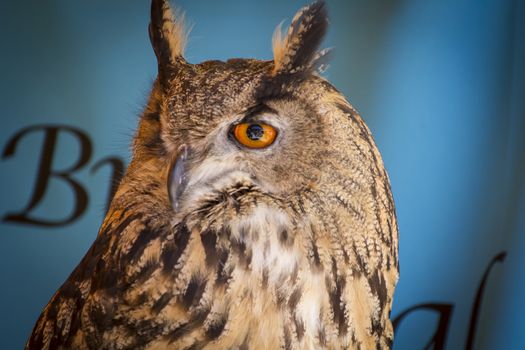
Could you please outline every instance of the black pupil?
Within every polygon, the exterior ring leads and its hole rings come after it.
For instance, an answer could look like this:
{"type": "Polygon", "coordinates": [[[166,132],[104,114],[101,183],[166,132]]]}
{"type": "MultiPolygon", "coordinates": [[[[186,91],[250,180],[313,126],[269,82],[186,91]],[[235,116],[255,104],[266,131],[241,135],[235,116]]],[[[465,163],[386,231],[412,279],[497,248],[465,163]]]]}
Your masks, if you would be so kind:
{"type": "Polygon", "coordinates": [[[264,130],[262,126],[258,124],[252,124],[247,128],[246,133],[248,137],[249,138],[254,141],[260,140],[264,133],[264,130]]]}

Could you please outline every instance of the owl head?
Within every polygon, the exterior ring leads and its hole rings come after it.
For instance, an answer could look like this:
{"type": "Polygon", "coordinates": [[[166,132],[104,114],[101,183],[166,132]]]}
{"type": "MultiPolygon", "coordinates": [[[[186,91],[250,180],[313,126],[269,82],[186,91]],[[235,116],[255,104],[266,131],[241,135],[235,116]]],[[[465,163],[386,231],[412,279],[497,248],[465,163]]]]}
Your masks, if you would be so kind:
{"type": "Polygon", "coordinates": [[[161,193],[174,216],[180,218],[196,212],[214,211],[215,218],[245,213],[262,203],[269,203],[286,211],[293,222],[306,221],[315,222],[335,240],[357,234],[367,237],[385,232],[382,240],[397,258],[395,214],[387,174],[369,130],[357,112],[336,89],[319,74],[327,62],[328,50],[318,50],[329,23],[325,2],[319,1],[303,8],[295,16],[284,36],[279,25],[273,36],[273,60],[237,59],[207,61],[195,64],[187,62],[183,56],[186,34],[181,16],[175,16],[166,0],[153,0],[151,9],[150,38],[158,63],[158,76],[135,139],[135,150],[130,172],[140,164],[142,174],[146,165],[156,163],[151,167],[160,181],[161,193]]]}
{"type": "MultiPolygon", "coordinates": [[[[318,73],[327,63],[328,50],[318,50],[329,23],[325,3],[320,1],[301,9],[294,17],[288,30],[283,36],[279,25],[272,38],[274,60],[236,59],[207,61],[195,64],[187,62],[183,56],[186,34],[181,16],[175,17],[167,1],[155,0],[152,4],[149,34],[158,62],[158,74],[149,103],[140,124],[135,144],[135,158],[142,159],[153,157],[164,160],[169,198],[177,213],[189,210],[209,193],[239,187],[257,188],[261,193],[278,198],[284,202],[312,193],[327,199],[325,192],[339,201],[345,201],[350,187],[370,192],[370,185],[365,182],[380,160],[368,130],[356,112],[338,91],[318,73]]],[[[381,173],[381,165],[376,170],[381,173]]]]}

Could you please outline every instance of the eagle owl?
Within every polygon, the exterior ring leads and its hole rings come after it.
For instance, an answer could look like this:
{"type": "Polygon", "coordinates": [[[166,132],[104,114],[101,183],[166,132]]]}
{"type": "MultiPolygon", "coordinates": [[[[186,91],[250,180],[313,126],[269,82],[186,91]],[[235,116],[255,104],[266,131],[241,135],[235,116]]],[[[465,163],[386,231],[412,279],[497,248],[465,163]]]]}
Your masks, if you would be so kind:
{"type": "Polygon", "coordinates": [[[329,23],[324,2],[316,2],[300,10],[283,36],[278,28],[273,39],[274,58],[270,61],[235,59],[189,64],[183,57],[185,35],[181,19],[172,12],[166,0],[152,0],[149,34],[158,63],[158,74],[134,139],[132,160],[115,195],[97,237],[82,261],[52,298],[35,325],[25,349],[390,349],[394,334],[389,316],[398,273],[397,223],[388,177],[369,130],[355,109],[317,72],[326,63],[327,51],[318,49],[329,23]]]}

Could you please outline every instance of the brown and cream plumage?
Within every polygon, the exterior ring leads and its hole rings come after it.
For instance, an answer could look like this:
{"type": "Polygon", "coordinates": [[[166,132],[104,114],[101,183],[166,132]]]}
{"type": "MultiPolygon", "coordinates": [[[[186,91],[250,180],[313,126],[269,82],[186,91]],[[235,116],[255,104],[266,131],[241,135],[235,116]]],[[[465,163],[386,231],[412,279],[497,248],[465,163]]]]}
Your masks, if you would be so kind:
{"type": "Polygon", "coordinates": [[[166,1],[153,0],[150,36],[158,61],[158,76],[136,134],[132,159],[95,241],[79,265],[49,302],[36,324],[25,349],[347,349],[389,349],[394,334],[389,317],[394,289],[398,277],[397,224],[388,178],[372,136],[357,112],[333,86],[316,73],[325,62],[326,51],[317,51],[328,24],[324,2],[317,2],[299,11],[283,39],[278,30],[274,38],[274,61],[236,59],[189,64],[182,56],[184,33],[182,23],[174,18],[166,1]],[[236,126],[245,124],[251,127],[248,141],[259,142],[265,125],[275,131],[275,140],[261,148],[246,147],[238,138],[236,126]]]}

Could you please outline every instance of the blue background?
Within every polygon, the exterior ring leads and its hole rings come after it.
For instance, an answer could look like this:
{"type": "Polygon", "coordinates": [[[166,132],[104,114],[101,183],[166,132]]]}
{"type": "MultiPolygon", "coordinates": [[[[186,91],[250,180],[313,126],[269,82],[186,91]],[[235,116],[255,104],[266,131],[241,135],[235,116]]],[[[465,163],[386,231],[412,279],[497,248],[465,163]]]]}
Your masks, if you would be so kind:
{"type": "MultiPolygon", "coordinates": [[[[507,251],[505,262],[495,265],[487,281],[474,344],[476,349],[525,349],[525,271],[525,87],[525,3],[517,0],[373,1],[328,1],[332,24],[324,46],[336,48],[330,69],[325,74],[361,113],[371,129],[389,171],[399,218],[401,277],[395,296],[393,316],[419,303],[448,303],[454,306],[446,340],[446,349],[465,348],[472,305],[484,272],[492,258],[500,252],[507,251]]],[[[113,154],[129,160],[129,144],[156,72],[156,63],[147,35],[149,3],[145,1],[0,0],[0,151],[17,131],[35,124],[65,124],[81,129],[92,138],[94,150],[88,164],[73,175],[89,191],[89,207],[79,219],[64,227],[44,228],[0,221],[0,349],[21,349],[43,307],[89,248],[102,220],[109,187],[109,171],[91,169],[98,160],[113,154]]],[[[285,18],[289,21],[305,1],[180,1],[176,2],[194,25],[186,52],[189,62],[236,57],[271,59],[271,36],[276,25],[285,18]]],[[[44,134],[35,132],[21,139],[13,156],[0,159],[0,218],[24,208],[32,195],[44,134]]],[[[407,316],[396,333],[395,349],[421,349],[435,332],[438,314],[419,310],[407,316]]],[[[42,201],[31,214],[40,218],[61,219],[72,211],[73,195],[68,185],[53,178],[42,201]]],[[[74,163],[79,154],[79,143],[68,134],[60,134],[52,169],[64,169],[74,163]]]]}

